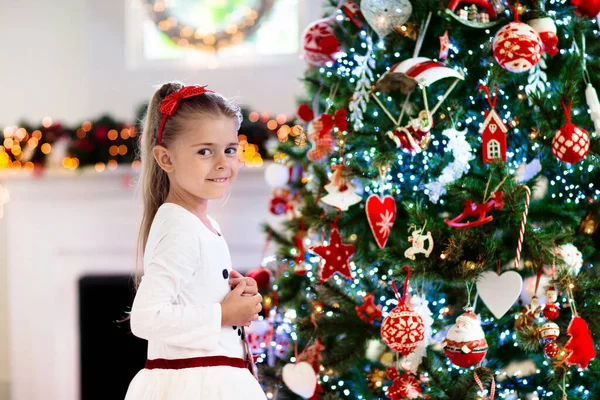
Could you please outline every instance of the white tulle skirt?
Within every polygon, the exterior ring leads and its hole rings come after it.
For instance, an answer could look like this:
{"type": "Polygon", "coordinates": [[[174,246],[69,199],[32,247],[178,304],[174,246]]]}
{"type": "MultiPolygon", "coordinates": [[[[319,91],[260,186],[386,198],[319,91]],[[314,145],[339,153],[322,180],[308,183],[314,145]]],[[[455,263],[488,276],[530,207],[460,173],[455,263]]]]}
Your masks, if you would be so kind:
{"type": "Polygon", "coordinates": [[[144,369],[138,372],[130,384],[126,395],[125,400],[235,400],[239,399],[250,400],[265,400],[266,396],[258,382],[247,369],[227,366],[213,366],[182,369],[144,369]]]}

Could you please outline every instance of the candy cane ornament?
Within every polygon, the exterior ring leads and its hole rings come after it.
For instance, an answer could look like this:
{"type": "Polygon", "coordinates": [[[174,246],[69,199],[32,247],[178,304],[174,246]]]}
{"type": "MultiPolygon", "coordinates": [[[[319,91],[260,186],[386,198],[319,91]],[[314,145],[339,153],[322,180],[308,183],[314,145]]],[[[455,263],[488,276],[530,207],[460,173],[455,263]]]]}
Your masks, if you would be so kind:
{"type": "Polygon", "coordinates": [[[525,190],[526,195],[525,202],[525,206],[521,222],[518,242],[516,254],[514,264],[514,268],[517,269],[519,265],[522,247],[524,236],[526,223],[528,212],[529,205],[530,203],[531,191],[529,187],[525,185],[518,185],[525,190]]]}
{"type": "MultiPolygon", "coordinates": [[[[494,400],[495,394],[495,381],[493,376],[492,374],[490,393],[489,397],[484,397],[484,399],[494,400]]],[[[481,381],[479,377],[475,371],[474,374],[474,378],[477,384],[483,393],[485,390],[481,381]]]]}

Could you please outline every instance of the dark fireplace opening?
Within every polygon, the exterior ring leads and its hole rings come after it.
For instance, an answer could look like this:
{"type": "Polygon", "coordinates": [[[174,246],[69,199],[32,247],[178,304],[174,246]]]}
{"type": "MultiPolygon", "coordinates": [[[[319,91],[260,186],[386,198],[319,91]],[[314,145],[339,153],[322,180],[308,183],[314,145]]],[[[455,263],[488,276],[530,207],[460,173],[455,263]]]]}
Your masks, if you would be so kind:
{"type": "Polygon", "coordinates": [[[81,400],[120,400],[124,399],[129,383],[138,371],[144,367],[147,351],[147,342],[134,336],[131,332],[128,321],[118,322],[126,317],[134,298],[133,279],[125,274],[114,276],[84,276],[79,281],[79,307],[81,390],[81,400]]]}

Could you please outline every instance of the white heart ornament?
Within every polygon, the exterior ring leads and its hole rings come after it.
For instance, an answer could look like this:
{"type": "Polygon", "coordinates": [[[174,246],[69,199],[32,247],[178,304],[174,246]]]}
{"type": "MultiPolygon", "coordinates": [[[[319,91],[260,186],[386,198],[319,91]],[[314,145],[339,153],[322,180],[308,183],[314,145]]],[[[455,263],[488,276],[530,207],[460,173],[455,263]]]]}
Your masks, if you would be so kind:
{"type": "Polygon", "coordinates": [[[288,364],[283,367],[283,381],[291,391],[300,396],[307,398],[312,397],[316,389],[317,379],[316,375],[311,365],[306,362],[301,362],[294,364],[288,364]]]}
{"type": "Polygon", "coordinates": [[[508,271],[500,275],[492,271],[486,271],[479,276],[476,284],[477,290],[481,299],[488,308],[497,319],[502,318],[520,296],[523,286],[523,280],[519,273],[512,271],[508,271]]]}

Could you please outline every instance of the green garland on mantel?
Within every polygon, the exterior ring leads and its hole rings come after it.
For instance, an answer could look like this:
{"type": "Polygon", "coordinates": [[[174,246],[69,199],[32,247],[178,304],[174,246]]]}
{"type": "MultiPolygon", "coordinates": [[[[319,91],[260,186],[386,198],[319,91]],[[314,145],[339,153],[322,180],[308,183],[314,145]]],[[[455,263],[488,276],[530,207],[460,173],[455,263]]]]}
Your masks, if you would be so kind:
{"type": "MultiPolygon", "coordinates": [[[[84,167],[94,167],[98,170],[114,169],[119,165],[135,165],[138,154],[137,142],[141,131],[139,124],[146,109],[146,105],[140,105],[134,123],[119,121],[109,115],[104,115],[94,120],[90,119],[73,126],[67,126],[45,117],[39,125],[21,121],[17,126],[0,128],[3,135],[0,145],[0,169],[25,169],[41,171],[48,167],[61,167],[65,169],[80,170],[84,167]]],[[[249,143],[258,146],[258,151],[263,158],[267,157],[265,143],[270,136],[274,137],[277,130],[284,124],[288,123],[288,117],[278,116],[271,116],[266,113],[255,113],[243,107],[242,111],[244,118],[239,133],[245,135],[249,143]]]]}

